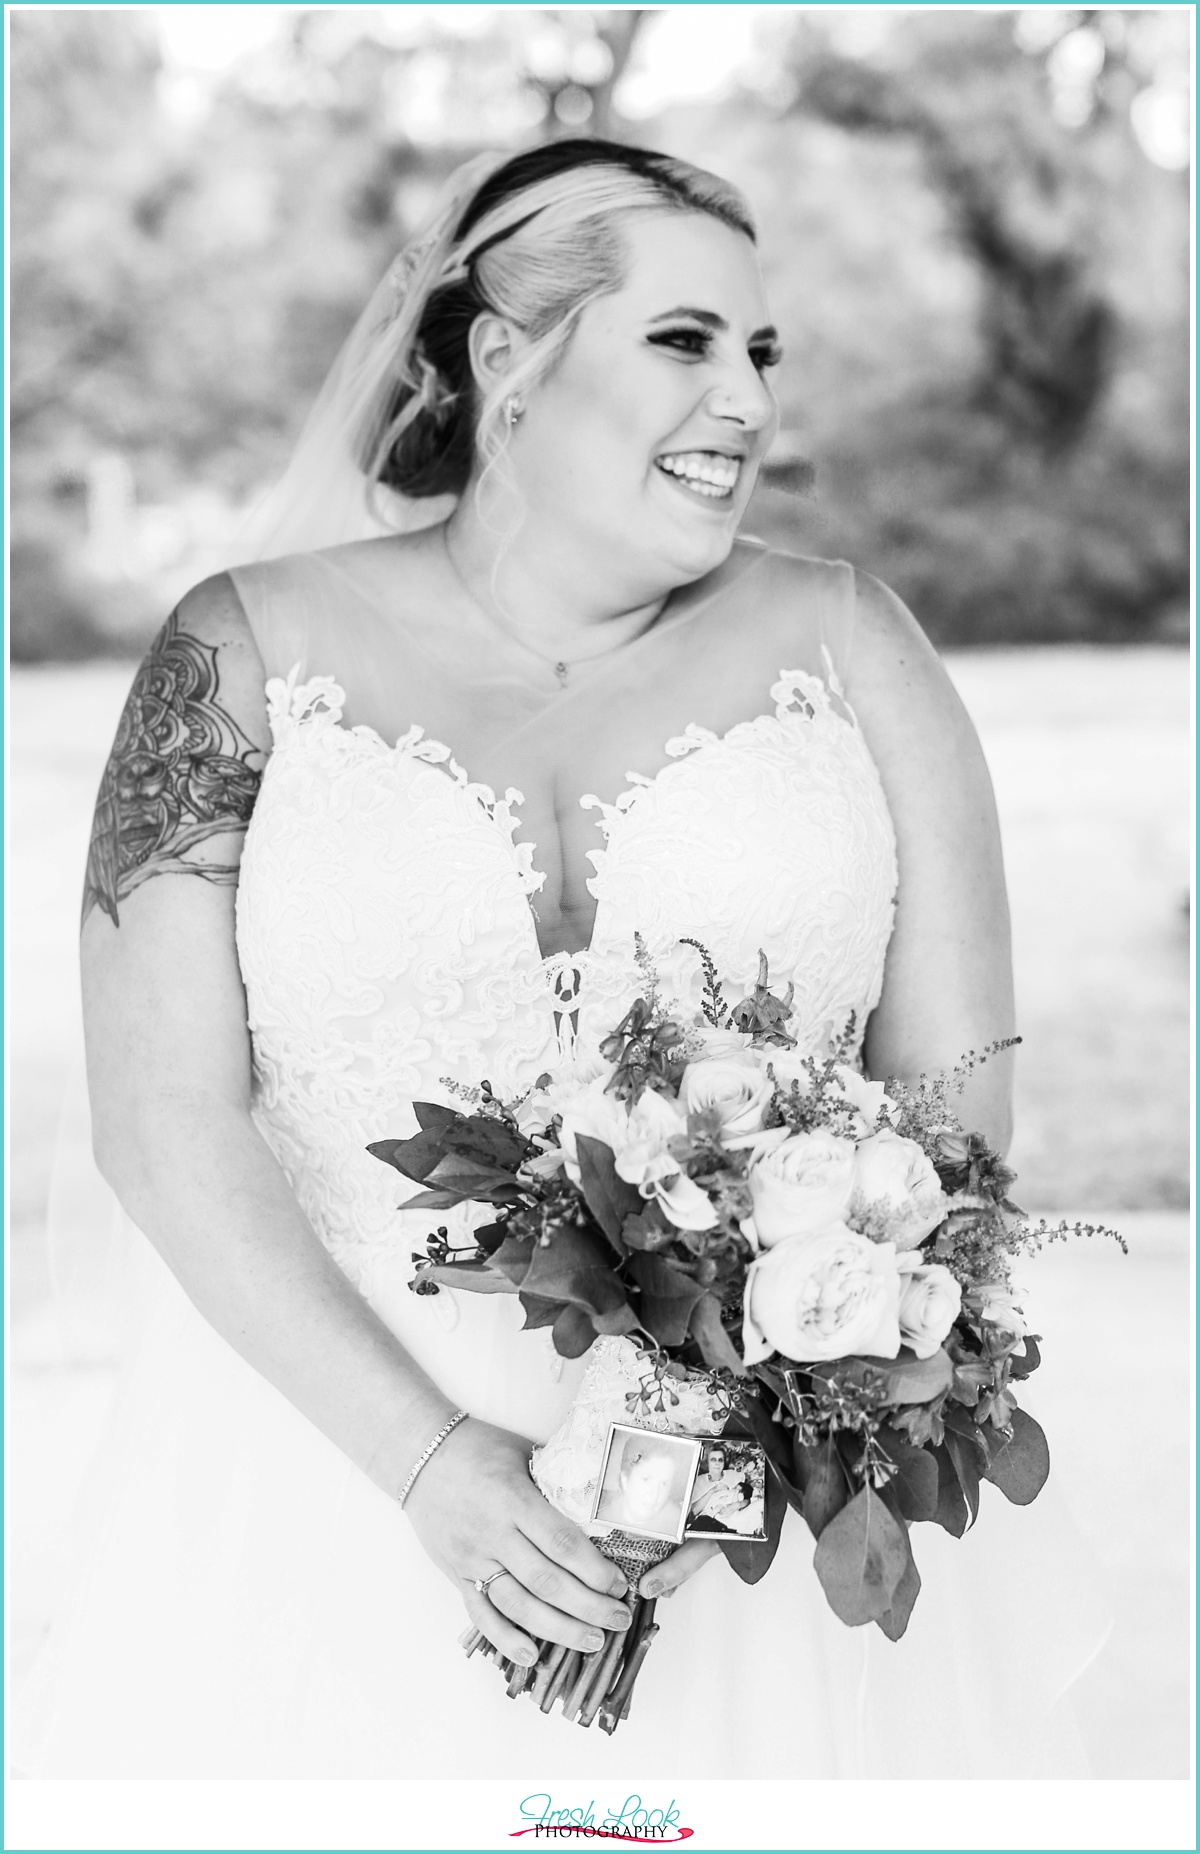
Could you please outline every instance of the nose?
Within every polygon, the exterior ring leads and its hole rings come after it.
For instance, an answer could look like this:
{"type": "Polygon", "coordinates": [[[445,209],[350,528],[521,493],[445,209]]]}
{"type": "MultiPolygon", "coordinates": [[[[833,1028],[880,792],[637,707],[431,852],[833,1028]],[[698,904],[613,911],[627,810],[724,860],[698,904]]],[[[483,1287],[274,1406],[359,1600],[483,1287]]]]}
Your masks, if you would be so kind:
{"type": "Polygon", "coordinates": [[[767,382],[748,357],[730,362],[719,382],[713,384],[706,397],[707,408],[714,417],[735,423],[744,430],[757,433],[771,424],[777,417],[778,409],[775,397],[767,382]]]}

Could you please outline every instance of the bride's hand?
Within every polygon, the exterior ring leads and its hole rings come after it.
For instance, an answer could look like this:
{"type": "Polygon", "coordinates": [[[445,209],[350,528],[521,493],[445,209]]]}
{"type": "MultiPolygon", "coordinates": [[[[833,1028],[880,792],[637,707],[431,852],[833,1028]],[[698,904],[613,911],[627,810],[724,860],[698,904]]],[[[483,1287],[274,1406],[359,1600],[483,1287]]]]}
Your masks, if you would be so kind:
{"type": "Polygon", "coordinates": [[[417,1476],[404,1508],[428,1554],[459,1589],[472,1622],[504,1656],[531,1665],[537,1653],[534,1637],[589,1651],[601,1646],[601,1629],[628,1628],[631,1611],[617,1599],[627,1592],[626,1580],[619,1568],[603,1556],[578,1526],[551,1507],[538,1490],[529,1473],[530,1442],[509,1431],[472,1419],[458,1425],[417,1476]],[[503,1568],[504,1572],[481,1594],[474,1583],[503,1568]]]}
{"type": "Polygon", "coordinates": [[[686,1541],[666,1558],[645,1572],[639,1582],[637,1594],[644,1597],[668,1597],[721,1550],[717,1543],[696,1539],[686,1541]]]}

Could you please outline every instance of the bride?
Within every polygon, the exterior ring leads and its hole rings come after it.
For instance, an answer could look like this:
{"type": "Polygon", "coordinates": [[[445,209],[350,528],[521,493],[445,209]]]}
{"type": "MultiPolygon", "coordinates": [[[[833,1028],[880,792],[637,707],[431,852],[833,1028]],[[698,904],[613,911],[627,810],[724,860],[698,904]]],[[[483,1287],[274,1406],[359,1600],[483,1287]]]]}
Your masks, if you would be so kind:
{"type": "MultiPolygon", "coordinates": [[[[763,1585],[746,1588],[706,1540],[687,1541],[642,1584],[672,1598],[628,1721],[611,1742],[517,1702],[455,1643],[467,1621],[518,1660],[539,1636],[582,1647],[628,1617],[623,1577],[532,1485],[528,1451],[559,1423],[579,1378],[505,1296],[413,1295],[407,1286],[429,1217],[400,1209],[408,1187],[364,1148],[416,1129],[410,1103],[483,1078],[507,1095],[611,1028],[636,991],[635,930],[686,989],[681,935],[705,941],[735,994],[751,989],[762,947],[779,986],[794,982],[802,1044],[815,1051],[854,1013],[867,1072],[910,1079],[1012,1030],[1006,898],[990,783],[971,726],[918,626],[887,587],[844,564],[794,558],[738,534],[776,420],[770,370],[779,362],[747,207],[730,185],[679,160],[599,141],[567,141],[465,168],[425,236],[393,266],[351,337],[260,530],[257,560],[196,587],[169,618],[137,675],[100,789],[85,891],[82,948],[95,1153],[121,1203],[162,1259],[88,1509],[77,1587],[39,1671],[26,1768],[66,1777],[416,1777],[669,1771],[673,1777],[1072,1775],[1058,1700],[1088,1652],[1039,1514],[988,1509],[965,1541],[921,1540],[925,1592],[900,1645],[843,1628],[827,1609],[796,1521],[763,1585]]],[[[1009,1135],[1009,1071],[1003,1059],[975,1072],[962,1114],[1000,1146],[1009,1135]]]]}

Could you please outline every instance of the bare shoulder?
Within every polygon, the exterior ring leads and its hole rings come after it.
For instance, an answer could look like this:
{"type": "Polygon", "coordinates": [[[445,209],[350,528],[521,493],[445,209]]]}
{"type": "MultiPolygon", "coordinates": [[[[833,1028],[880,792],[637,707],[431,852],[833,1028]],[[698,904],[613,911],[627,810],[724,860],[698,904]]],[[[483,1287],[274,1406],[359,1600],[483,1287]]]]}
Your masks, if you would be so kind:
{"type": "Polygon", "coordinates": [[[134,677],[103,774],[94,815],[83,903],[83,920],[96,908],[119,926],[122,903],[155,875],[192,875],[220,885],[235,882],[241,839],[251,816],[270,743],[261,660],[237,592],[227,574],[204,581],[184,596],[153,640],[134,677]]]}
{"type": "Polygon", "coordinates": [[[913,614],[893,590],[871,574],[855,569],[855,619],[853,645],[846,674],[846,695],[876,756],[887,759],[915,756],[920,763],[963,756],[970,762],[981,761],[975,730],[943,664],[913,614]]]}
{"type": "Polygon", "coordinates": [[[146,662],[165,647],[169,636],[177,647],[197,659],[204,656],[210,664],[209,677],[222,692],[225,704],[236,711],[238,721],[264,748],[269,742],[262,661],[248,618],[230,574],[222,572],[203,581],[186,593],[152,644],[146,662]]]}

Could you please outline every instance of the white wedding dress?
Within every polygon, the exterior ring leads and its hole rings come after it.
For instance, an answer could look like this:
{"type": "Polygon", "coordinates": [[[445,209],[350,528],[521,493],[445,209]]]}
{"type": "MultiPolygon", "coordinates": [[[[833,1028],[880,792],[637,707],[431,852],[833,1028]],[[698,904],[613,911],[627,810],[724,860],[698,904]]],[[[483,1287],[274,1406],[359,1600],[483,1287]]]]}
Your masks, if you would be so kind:
{"type": "MultiPolygon", "coordinates": [[[[800,1039],[814,1050],[853,1013],[861,1029],[880,994],[897,880],[893,833],[880,781],[836,677],[851,645],[853,577],[845,566],[796,562],[743,542],[714,594],[657,627],[531,715],[503,717],[522,676],[478,638],[479,757],[520,766],[519,742],[593,742],[596,710],[619,740],[623,691],[660,704],[669,733],[659,766],[638,768],[612,803],[590,797],[595,925],[585,954],[542,957],[536,929],[537,845],[524,840],[519,793],[475,782],[470,737],[440,745],[414,705],[399,739],[347,718],[347,682],[357,679],[359,715],[382,685],[370,637],[394,639],[355,580],[357,553],[344,548],[234,575],[267,663],[272,752],[245,846],[236,917],[255,1056],[255,1120],[339,1265],[457,1406],[540,1440],[558,1425],[584,1367],[556,1359],[546,1332],[523,1333],[515,1298],[410,1292],[411,1260],[432,1218],[398,1210],[410,1186],[364,1151],[369,1141],[414,1131],[413,1099],[449,1100],[446,1077],[517,1094],[573,1047],[592,1048],[640,989],[632,935],[641,932],[673,986],[692,984],[698,963],[679,936],[703,939],[736,997],[751,986],[763,948],[775,985],[795,984],[800,1039]]],[[[30,1775],[75,1777],[598,1777],[638,1771],[675,1777],[1080,1776],[1063,1696],[1098,1644],[1098,1626],[1059,1538],[1051,1498],[1018,1512],[988,1488],[977,1528],[961,1542],[923,1525],[913,1535],[924,1587],[902,1642],[835,1620],[813,1575],[811,1536],[791,1513],[774,1567],[751,1589],[717,1558],[658,1611],[661,1624],[627,1719],[612,1740],[507,1698],[495,1669],[460,1652],[461,1597],[427,1559],[402,1513],[215,1335],[154,1257],[149,1308],[85,1510],[77,1586],[34,1679],[21,1758],[30,1775]]],[[[434,630],[409,635],[401,687],[435,713],[462,690],[434,630]]]]}

